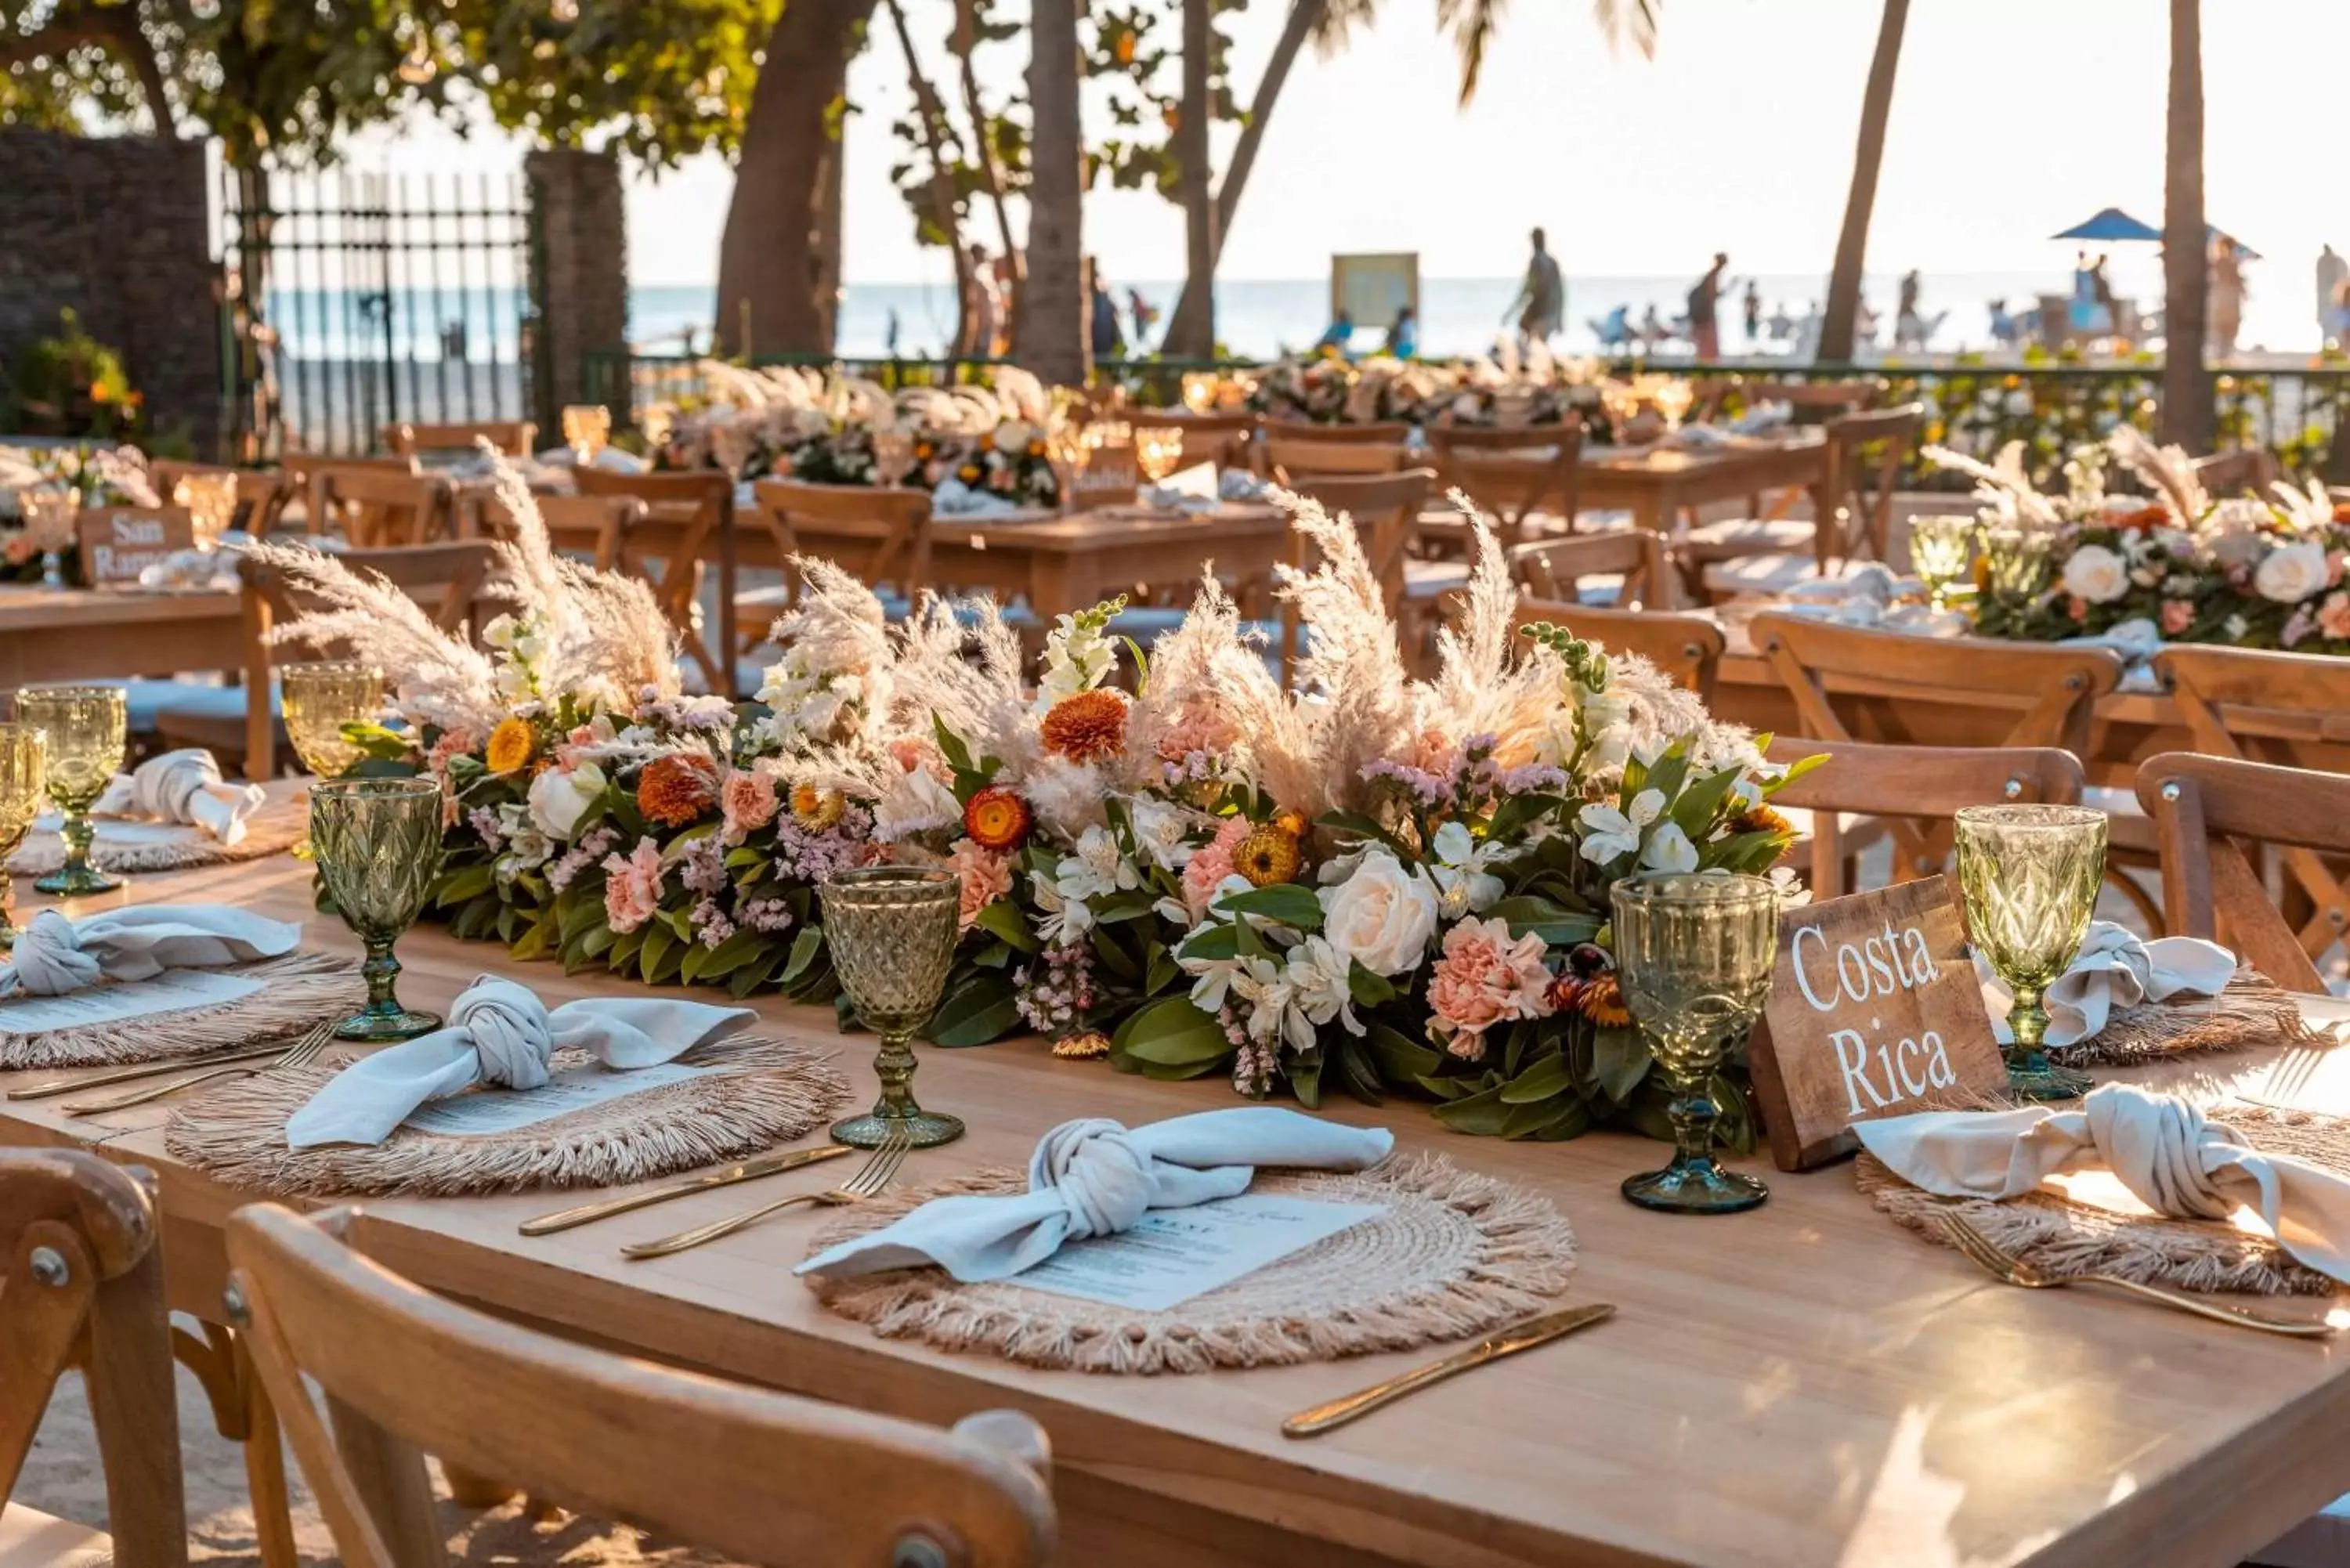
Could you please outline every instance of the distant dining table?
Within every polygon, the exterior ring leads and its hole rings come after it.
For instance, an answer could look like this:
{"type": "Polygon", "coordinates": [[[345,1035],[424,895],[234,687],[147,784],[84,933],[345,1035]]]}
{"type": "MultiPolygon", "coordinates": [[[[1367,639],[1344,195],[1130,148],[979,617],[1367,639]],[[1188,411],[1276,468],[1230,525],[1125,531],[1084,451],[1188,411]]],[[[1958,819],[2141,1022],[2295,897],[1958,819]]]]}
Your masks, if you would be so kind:
{"type": "Polygon", "coordinates": [[[1669,534],[1684,510],[1727,500],[1753,500],[1771,491],[1800,489],[1811,492],[1814,515],[1827,515],[1827,442],[1818,431],[1802,431],[1783,436],[1731,436],[1721,445],[1653,445],[1633,448],[1586,445],[1582,452],[1577,479],[1581,510],[1628,510],[1636,525],[1669,534]]]}
{"type": "Polygon", "coordinates": [[[165,592],[129,588],[47,590],[36,584],[0,585],[0,687],[97,679],[118,679],[198,670],[242,670],[245,662],[246,641],[241,595],[230,590],[165,592]]]}

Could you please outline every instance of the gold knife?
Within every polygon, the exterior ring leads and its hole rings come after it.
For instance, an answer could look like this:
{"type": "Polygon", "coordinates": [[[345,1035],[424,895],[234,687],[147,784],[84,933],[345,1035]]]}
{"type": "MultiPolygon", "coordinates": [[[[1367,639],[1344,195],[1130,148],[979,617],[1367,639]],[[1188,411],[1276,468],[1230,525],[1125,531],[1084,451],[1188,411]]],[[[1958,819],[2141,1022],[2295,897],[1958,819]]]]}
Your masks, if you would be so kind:
{"type": "Polygon", "coordinates": [[[544,1215],[521,1223],[520,1234],[535,1237],[554,1233],[592,1221],[678,1198],[788,1171],[852,1152],[850,1146],[833,1144],[764,1156],[651,1189],[544,1215]]]}
{"type": "Polygon", "coordinates": [[[295,1035],[275,1037],[267,1044],[192,1056],[172,1057],[98,1075],[53,1079],[6,1092],[5,1099],[23,1101],[50,1097],[77,1090],[96,1088],[156,1075],[275,1057],[283,1054],[295,1035]]]}
{"type": "Polygon", "coordinates": [[[1535,1318],[1492,1335],[1454,1355],[1414,1369],[1370,1387],[1296,1414],[1283,1423],[1283,1435],[1295,1438],[1320,1435],[1413,1392],[1500,1358],[1534,1347],[1614,1316],[1617,1308],[1608,1303],[1594,1303],[1535,1318]]]}

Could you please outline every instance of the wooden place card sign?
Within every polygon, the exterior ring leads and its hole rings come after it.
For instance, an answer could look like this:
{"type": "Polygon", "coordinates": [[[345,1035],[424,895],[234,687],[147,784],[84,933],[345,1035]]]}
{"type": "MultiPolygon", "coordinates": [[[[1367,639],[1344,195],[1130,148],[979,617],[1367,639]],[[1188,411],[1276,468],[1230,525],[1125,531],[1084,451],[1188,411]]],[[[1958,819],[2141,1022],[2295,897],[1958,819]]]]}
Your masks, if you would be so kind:
{"type": "Polygon", "coordinates": [[[174,552],[195,547],[192,516],[187,508],[176,506],[151,508],[117,506],[85,509],[79,515],[78,540],[83,581],[92,587],[138,583],[141,571],[174,552]]]}
{"type": "Polygon", "coordinates": [[[1810,1168],[1852,1151],[1857,1144],[1848,1129],[1855,1122],[1980,1103],[2005,1089],[2007,1076],[1948,881],[1934,877],[1783,911],[1771,996],[1749,1045],[1754,1090],[1774,1165],[1784,1171],[1810,1168]]]}

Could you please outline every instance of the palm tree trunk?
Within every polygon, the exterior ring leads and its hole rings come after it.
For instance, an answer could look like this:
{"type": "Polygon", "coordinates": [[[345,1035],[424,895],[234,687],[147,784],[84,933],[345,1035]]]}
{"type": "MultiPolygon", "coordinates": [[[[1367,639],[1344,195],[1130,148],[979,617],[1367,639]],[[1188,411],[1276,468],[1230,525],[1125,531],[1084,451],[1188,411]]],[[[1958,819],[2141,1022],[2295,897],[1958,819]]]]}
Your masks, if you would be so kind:
{"type": "MultiPolygon", "coordinates": [[[[1248,116],[1216,195],[1211,264],[1205,277],[1187,277],[1180,298],[1170,320],[1166,342],[1184,342],[1191,319],[1205,311],[1211,315],[1212,277],[1274,106],[1288,74],[1304,46],[1326,12],[1326,0],[1294,0],[1283,30],[1258,84],[1248,116]]],[[[1207,336],[1212,347],[1212,325],[1207,336]]]]}
{"type": "Polygon", "coordinates": [[[831,301],[822,298],[824,191],[840,152],[838,116],[851,47],[872,13],[874,0],[794,0],[778,19],[766,49],[770,68],[762,69],[743,129],[735,184],[721,241],[715,348],[719,353],[831,352],[831,301]]]}
{"type": "Polygon", "coordinates": [[[1211,185],[1210,132],[1212,0],[1182,0],[1180,99],[1174,149],[1179,167],[1179,189],[1186,226],[1186,294],[1196,305],[1180,325],[1171,322],[1163,343],[1167,354],[1201,360],[1212,356],[1214,344],[1212,278],[1216,264],[1216,223],[1211,185]]]}
{"type": "Polygon", "coordinates": [[[1026,79],[1033,119],[1028,274],[1016,335],[1024,366],[1048,382],[1081,386],[1087,375],[1090,357],[1082,238],[1083,151],[1079,96],[1078,0],[1034,0],[1030,22],[1032,55],[1026,79]]]}
{"type": "Polygon", "coordinates": [[[1825,315],[1815,359],[1822,362],[1847,362],[1853,355],[1867,235],[1878,179],[1908,0],[1885,0],[1877,47],[1865,95],[1850,191],[1826,296],[1825,315]]]}
{"type": "Polygon", "coordinates": [[[2207,325],[2209,241],[2203,194],[2203,98],[2200,57],[2199,0],[2170,0],[2170,56],[2168,107],[2164,239],[2166,340],[2161,421],[2163,440],[2199,453],[2210,450],[2214,435],[2214,389],[2203,365],[2207,325]]]}
{"type": "Polygon", "coordinates": [[[887,0],[887,5],[901,48],[932,169],[929,188],[932,222],[941,236],[951,257],[956,293],[956,324],[952,351],[959,356],[985,355],[991,346],[972,341],[976,322],[970,307],[973,297],[972,267],[962,243],[953,190],[947,171],[951,161],[960,161],[960,148],[947,145],[951,132],[943,103],[920,65],[900,0],[887,0]]]}

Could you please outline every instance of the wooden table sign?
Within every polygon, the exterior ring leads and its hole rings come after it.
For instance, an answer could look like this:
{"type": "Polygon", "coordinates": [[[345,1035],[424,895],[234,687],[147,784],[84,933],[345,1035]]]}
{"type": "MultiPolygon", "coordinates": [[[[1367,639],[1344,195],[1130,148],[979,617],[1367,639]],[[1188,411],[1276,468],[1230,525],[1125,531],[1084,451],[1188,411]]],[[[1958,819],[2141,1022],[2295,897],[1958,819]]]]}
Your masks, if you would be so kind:
{"type": "Polygon", "coordinates": [[[1856,1149],[1852,1123],[1979,1103],[2005,1090],[2007,1076],[1948,881],[1936,877],[1783,911],[1780,919],[1777,961],[1769,1001],[1748,1047],[1752,1084],[1774,1164],[1782,1170],[1809,1169],[1856,1149]]]}
{"type": "Polygon", "coordinates": [[[182,506],[154,507],[109,506],[85,509],[79,515],[78,532],[83,580],[91,587],[135,585],[144,568],[174,552],[195,547],[192,514],[182,506]]]}

